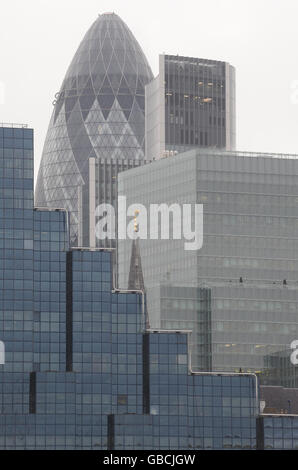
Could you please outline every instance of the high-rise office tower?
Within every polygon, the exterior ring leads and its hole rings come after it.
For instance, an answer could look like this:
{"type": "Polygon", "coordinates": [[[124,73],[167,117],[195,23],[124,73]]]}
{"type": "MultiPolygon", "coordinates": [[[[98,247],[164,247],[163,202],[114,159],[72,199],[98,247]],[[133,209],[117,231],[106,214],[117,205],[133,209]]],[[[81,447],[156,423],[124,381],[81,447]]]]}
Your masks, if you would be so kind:
{"type": "Polygon", "coordinates": [[[5,357],[0,356],[0,449],[110,449],[155,449],[254,448],[256,444],[256,416],[258,412],[257,379],[251,374],[196,374],[191,371],[188,343],[188,335],[186,331],[160,333],[146,330],[144,323],[145,300],[141,291],[122,292],[113,285],[111,250],[69,247],[68,215],[65,210],[33,208],[33,130],[28,128],[15,126],[0,128],[0,345],[5,345],[5,357]]]}
{"type": "MultiPolygon", "coordinates": [[[[196,373],[192,372],[187,331],[151,331],[144,328],[144,298],[141,292],[122,292],[113,285],[111,250],[102,249],[70,248],[68,218],[65,210],[33,208],[33,130],[23,126],[0,126],[0,449],[19,450],[107,449],[112,450],[179,450],[212,449],[297,448],[298,416],[279,415],[282,409],[295,414],[298,410],[297,392],[277,387],[258,390],[258,379],[252,374],[228,374],[196,373]],[[259,395],[267,411],[276,415],[259,415],[259,395]]],[[[175,293],[164,292],[166,297],[175,297],[175,293]]]]}
{"type": "MultiPolygon", "coordinates": [[[[205,339],[199,336],[200,330],[207,322],[193,293],[186,289],[207,287],[211,289],[211,315],[212,370],[234,371],[238,370],[259,371],[272,367],[268,361],[268,357],[288,349],[292,341],[298,338],[298,322],[297,318],[298,302],[298,241],[297,237],[298,217],[298,156],[237,152],[227,152],[197,149],[156,161],[148,165],[119,174],[119,194],[127,197],[127,206],[133,203],[143,204],[147,208],[148,218],[147,239],[139,239],[144,281],[148,295],[147,300],[150,324],[153,328],[157,319],[164,328],[170,328],[179,321],[180,327],[189,328],[191,321],[198,326],[191,328],[198,333],[198,348],[205,339]],[[162,239],[160,232],[158,239],[150,239],[150,204],[178,204],[182,213],[184,204],[203,204],[203,248],[193,251],[185,251],[183,216],[174,218],[173,225],[181,227],[181,239],[174,239],[170,232],[170,239],[162,239]],[[163,296],[174,304],[180,299],[181,316],[177,318],[174,308],[164,308],[162,301],[163,296]],[[173,285],[172,299],[160,292],[159,285],[173,285]]],[[[130,240],[120,240],[118,253],[120,286],[127,287],[129,267],[130,240]]],[[[195,362],[194,367],[200,367],[200,362],[195,362]]],[[[192,214],[192,230],[194,230],[194,219],[192,214]]],[[[168,217],[173,217],[169,208],[168,217]]],[[[201,233],[198,227],[197,239],[201,233]]],[[[287,360],[290,366],[290,353],[287,360]]]]}
{"type": "MultiPolygon", "coordinates": [[[[111,249],[69,248],[68,216],[65,210],[33,208],[33,131],[25,126],[0,126],[0,449],[19,450],[107,449],[112,450],[179,450],[212,449],[297,448],[298,411],[297,392],[278,387],[258,389],[258,379],[252,374],[193,373],[189,352],[188,331],[151,331],[144,328],[144,299],[141,292],[121,292],[112,283],[111,249]],[[259,414],[259,396],[263,402],[267,415],[259,414]],[[287,410],[292,416],[280,415],[281,410],[287,410]]],[[[175,293],[164,292],[165,297],[175,298],[175,293]]]]}
{"type": "Polygon", "coordinates": [[[84,37],[69,67],[61,87],[55,98],[54,107],[47,134],[37,180],[35,200],[38,205],[44,207],[61,207],[70,211],[71,244],[89,245],[90,214],[90,205],[95,205],[96,192],[100,202],[109,202],[116,190],[117,172],[124,168],[140,164],[144,159],[144,107],[144,87],[153,77],[144,53],[131,32],[122,20],[115,13],[106,13],[98,17],[84,37]],[[94,181],[94,167],[97,161],[102,185],[95,189],[89,183],[94,181]]]}
{"type": "Polygon", "coordinates": [[[195,147],[210,147],[231,150],[235,149],[236,142],[235,103],[235,68],[228,63],[220,61],[169,55],[160,55],[159,62],[159,75],[146,86],[146,157],[151,160],[160,158],[169,152],[180,152],[195,147]]]}

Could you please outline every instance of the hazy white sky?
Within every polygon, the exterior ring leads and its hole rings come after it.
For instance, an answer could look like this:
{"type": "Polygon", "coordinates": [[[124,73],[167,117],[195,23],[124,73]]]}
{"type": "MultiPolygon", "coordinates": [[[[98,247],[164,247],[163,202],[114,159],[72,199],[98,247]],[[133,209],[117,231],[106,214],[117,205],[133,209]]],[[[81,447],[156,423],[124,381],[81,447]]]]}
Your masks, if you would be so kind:
{"type": "Polygon", "coordinates": [[[236,67],[237,129],[237,148],[241,150],[288,153],[298,153],[298,0],[292,0],[165,0],[10,0],[1,4],[0,29],[0,122],[14,122],[27,123],[35,129],[35,175],[37,173],[44,140],[53,106],[54,95],[59,89],[69,64],[83,36],[99,14],[114,11],[124,20],[135,36],[147,57],[155,76],[158,70],[158,53],[176,54],[228,61],[236,67]]]}

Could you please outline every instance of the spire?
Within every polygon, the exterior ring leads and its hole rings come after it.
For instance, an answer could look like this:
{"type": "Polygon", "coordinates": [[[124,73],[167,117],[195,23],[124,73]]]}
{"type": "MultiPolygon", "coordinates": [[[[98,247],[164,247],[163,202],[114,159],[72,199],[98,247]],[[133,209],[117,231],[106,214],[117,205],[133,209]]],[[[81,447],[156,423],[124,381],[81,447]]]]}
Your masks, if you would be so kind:
{"type": "MultiPolygon", "coordinates": [[[[133,239],[132,246],[131,255],[129,276],[128,283],[128,290],[139,290],[145,292],[145,287],[143,274],[142,269],[141,256],[140,252],[139,239],[137,233],[139,230],[139,226],[137,222],[137,216],[140,211],[135,211],[134,226],[135,238],[133,239]]],[[[146,301],[145,302],[144,321],[146,330],[150,328],[149,319],[147,308],[146,301]]]]}
{"type": "Polygon", "coordinates": [[[136,209],[134,220],[134,227],[135,237],[132,244],[130,267],[128,286],[128,290],[140,290],[145,291],[144,281],[142,269],[140,250],[139,243],[139,238],[137,234],[139,230],[139,226],[137,222],[137,216],[140,212],[136,209]]]}
{"type": "Polygon", "coordinates": [[[139,242],[139,238],[133,240],[132,246],[129,277],[128,286],[128,290],[140,290],[144,291],[145,289],[141,261],[139,242]]]}

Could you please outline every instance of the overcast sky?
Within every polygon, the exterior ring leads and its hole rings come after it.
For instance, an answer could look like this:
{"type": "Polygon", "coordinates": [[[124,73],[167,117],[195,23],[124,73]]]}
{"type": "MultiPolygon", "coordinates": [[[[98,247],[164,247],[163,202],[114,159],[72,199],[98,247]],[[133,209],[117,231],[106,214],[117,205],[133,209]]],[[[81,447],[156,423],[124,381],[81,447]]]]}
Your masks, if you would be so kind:
{"type": "Polygon", "coordinates": [[[228,61],[236,67],[237,137],[238,150],[286,153],[298,153],[298,0],[184,0],[89,0],[11,0],[1,3],[0,21],[0,122],[12,122],[27,123],[35,129],[35,174],[37,174],[42,148],[53,107],[52,102],[61,85],[67,69],[82,38],[99,14],[107,12],[115,12],[124,20],[135,36],[147,57],[155,76],[158,71],[158,53],[175,54],[228,61]]]}

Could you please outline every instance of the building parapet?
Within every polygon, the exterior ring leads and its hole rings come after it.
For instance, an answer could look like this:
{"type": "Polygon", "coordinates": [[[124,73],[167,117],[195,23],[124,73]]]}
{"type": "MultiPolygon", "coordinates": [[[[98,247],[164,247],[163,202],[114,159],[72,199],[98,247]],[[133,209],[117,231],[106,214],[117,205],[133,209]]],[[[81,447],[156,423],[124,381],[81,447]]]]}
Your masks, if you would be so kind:
{"type": "Polygon", "coordinates": [[[0,121],[0,127],[9,128],[28,128],[28,125],[27,124],[13,123],[1,123],[0,121]]]}

